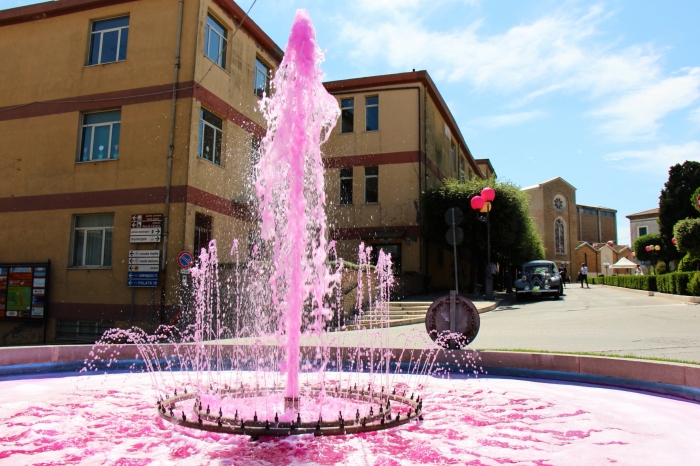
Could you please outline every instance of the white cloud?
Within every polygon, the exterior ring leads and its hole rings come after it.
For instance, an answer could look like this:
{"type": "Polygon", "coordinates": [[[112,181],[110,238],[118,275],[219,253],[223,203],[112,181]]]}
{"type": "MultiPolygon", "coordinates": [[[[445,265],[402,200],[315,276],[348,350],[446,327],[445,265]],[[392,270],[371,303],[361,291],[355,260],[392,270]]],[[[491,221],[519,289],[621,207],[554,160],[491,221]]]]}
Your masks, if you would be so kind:
{"type": "Polygon", "coordinates": [[[512,113],[497,115],[487,116],[472,120],[471,124],[484,127],[490,129],[505,126],[514,126],[519,125],[531,120],[544,116],[545,112],[538,110],[533,111],[512,113]]]}
{"type": "Polygon", "coordinates": [[[591,113],[606,120],[600,127],[601,131],[605,133],[612,139],[620,140],[641,139],[650,139],[654,137],[660,125],[659,121],[669,113],[675,110],[689,106],[700,97],[700,68],[692,68],[685,75],[667,78],[656,83],[626,93],[611,103],[591,113]]]}
{"type": "Polygon", "coordinates": [[[614,140],[647,139],[655,137],[663,118],[674,110],[688,106],[698,99],[700,84],[699,68],[680,70],[677,75],[667,76],[660,64],[661,54],[648,44],[621,48],[611,41],[604,43],[601,25],[610,15],[599,4],[584,10],[573,10],[570,5],[533,21],[515,26],[499,33],[485,33],[481,20],[474,20],[452,30],[432,29],[428,26],[430,14],[423,9],[449,0],[407,0],[404,7],[398,7],[400,0],[361,0],[366,10],[380,3],[394,6],[384,11],[376,10],[374,15],[362,15],[362,20],[351,18],[342,20],[340,35],[357,67],[377,61],[384,62],[388,72],[427,69],[435,79],[462,83],[479,92],[496,92],[511,98],[510,107],[520,107],[547,94],[582,94],[590,110],[587,114],[601,120],[599,130],[614,140]]]}
{"type": "Polygon", "coordinates": [[[700,124],[700,108],[696,108],[689,113],[689,117],[690,121],[700,124]]]}
{"type": "Polygon", "coordinates": [[[689,160],[696,161],[700,161],[700,141],[693,141],[679,145],[663,145],[659,146],[654,149],[622,151],[609,154],[604,158],[608,161],[629,169],[654,171],[659,169],[667,171],[669,166],[689,160]]]}

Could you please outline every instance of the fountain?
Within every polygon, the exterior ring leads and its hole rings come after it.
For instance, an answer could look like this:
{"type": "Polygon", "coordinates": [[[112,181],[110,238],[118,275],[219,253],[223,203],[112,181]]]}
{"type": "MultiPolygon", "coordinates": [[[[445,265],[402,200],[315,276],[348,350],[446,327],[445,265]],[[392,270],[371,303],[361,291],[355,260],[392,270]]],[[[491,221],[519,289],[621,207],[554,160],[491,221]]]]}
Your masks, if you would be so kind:
{"type": "MultiPolygon", "coordinates": [[[[216,241],[201,253],[192,275],[192,296],[182,321],[149,335],[138,329],[109,331],[94,348],[68,347],[7,348],[0,351],[0,359],[10,362],[0,382],[0,458],[13,464],[336,464],[606,464],[620,461],[629,464],[687,464],[697,448],[699,408],[700,392],[700,367],[578,356],[450,350],[477,335],[466,322],[449,322],[460,305],[472,321],[478,321],[478,313],[456,297],[433,307],[426,322],[433,335],[405,333],[404,347],[392,348],[387,335],[388,304],[392,284],[391,257],[380,252],[376,267],[369,264],[370,250],[362,244],[358,250],[357,310],[368,316],[368,328],[349,332],[339,318],[343,277],[350,273],[341,261],[327,262],[335,246],[327,241],[320,148],[339,117],[337,103],[321,86],[320,54],[308,14],[297,12],[284,59],[274,80],[275,96],[263,100],[262,110],[269,123],[255,182],[259,202],[260,236],[250,249],[250,258],[225,273],[219,266],[216,241]],[[669,395],[663,397],[626,389],[646,390],[669,395]],[[626,380],[610,376],[625,372],[626,380]]],[[[239,245],[235,240],[230,253],[239,258],[239,245]]]]}

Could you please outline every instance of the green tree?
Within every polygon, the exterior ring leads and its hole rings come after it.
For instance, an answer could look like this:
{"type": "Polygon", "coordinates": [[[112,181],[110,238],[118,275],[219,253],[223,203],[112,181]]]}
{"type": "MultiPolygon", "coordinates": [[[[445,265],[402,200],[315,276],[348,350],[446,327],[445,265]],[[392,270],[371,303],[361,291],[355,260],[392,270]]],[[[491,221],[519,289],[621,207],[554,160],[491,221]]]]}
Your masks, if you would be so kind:
{"type": "Polygon", "coordinates": [[[673,234],[676,239],[676,247],[678,251],[684,253],[691,252],[700,253],[700,218],[687,218],[676,223],[673,230],[673,234]]]}
{"type": "Polygon", "coordinates": [[[472,197],[479,194],[483,188],[490,186],[497,192],[490,211],[491,236],[491,260],[507,266],[519,265],[523,262],[544,257],[544,248],[530,213],[528,196],[517,186],[507,181],[497,181],[493,178],[486,180],[475,178],[464,183],[449,179],[441,186],[428,191],[423,195],[424,230],[428,240],[450,248],[445,238],[448,227],[444,219],[445,214],[450,207],[459,207],[464,212],[464,220],[460,226],[464,231],[465,241],[458,247],[461,252],[470,253],[473,263],[485,267],[486,251],[486,224],[478,219],[476,213],[471,209],[470,202],[472,197]]]}
{"type": "Polygon", "coordinates": [[[682,164],[677,164],[669,168],[669,176],[660,195],[659,202],[659,227],[661,239],[662,253],[661,257],[667,260],[676,260],[681,258],[683,254],[676,249],[672,247],[673,229],[678,221],[688,218],[696,218],[700,216],[693,200],[693,194],[700,186],[700,162],[687,161],[682,164]]]}
{"type": "Polygon", "coordinates": [[[638,260],[647,262],[660,258],[664,252],[664,247],[661,243],[661,236],[658,234],[648,234],[638,237],[634,242],[633,249],[635,253],[635,256],[638,260]],[[645,250],[646,246],[651,246],[653,245],[658,245],[662,247],[662,249],[654,254],[645,250]]]}

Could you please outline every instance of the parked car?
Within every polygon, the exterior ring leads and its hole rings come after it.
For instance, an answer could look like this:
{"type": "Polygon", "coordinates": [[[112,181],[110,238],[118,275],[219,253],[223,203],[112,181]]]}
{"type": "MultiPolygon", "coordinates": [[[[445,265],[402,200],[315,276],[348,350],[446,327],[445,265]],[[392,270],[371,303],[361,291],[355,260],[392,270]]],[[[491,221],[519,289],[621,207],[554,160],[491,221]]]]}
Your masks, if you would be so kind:
{"type": "Polygon", "coordinates": [[[515,282],[516,300],[521,300],[523,296],[530,295],[536,296],[545,295],[553,296],[557,300],[563,293],[563,284],[557,266],[554,262],[545,260],[536,260],[523,264],[520,276],[515,282]]]}

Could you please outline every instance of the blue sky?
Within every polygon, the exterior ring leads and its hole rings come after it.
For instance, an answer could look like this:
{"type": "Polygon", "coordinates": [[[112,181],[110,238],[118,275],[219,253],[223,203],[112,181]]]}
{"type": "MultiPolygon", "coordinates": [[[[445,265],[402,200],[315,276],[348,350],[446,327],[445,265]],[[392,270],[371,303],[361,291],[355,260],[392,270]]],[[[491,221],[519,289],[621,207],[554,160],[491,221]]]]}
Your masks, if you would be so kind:
{"type": "MultiPolygon", "coordinates": [[[[700,2],[684,1],[615,0],[597,3],[580,1],[392,0],[355,0],[348,2],[321,0],[257,0],[249,14],[283,49],[296,8],[307,8],[314,22],[319,45],[326,50],[325,70],[327,81],[424,69],[431,75],[452,112],[475,158],[490,158],[499,177],[526,187],[559,175],[576,187],[578,202],[618,209],[618,242],[629,242],[629,224],[624,215],[656,207],[670,165],[687,160],[700,160],[700,27],[700,2]]],[[[0,0],[0,9],[37,2],[27,0],[0,0]]],[[[240,0],[239,4],[246,11],[254,1],[240,0]]]]}

